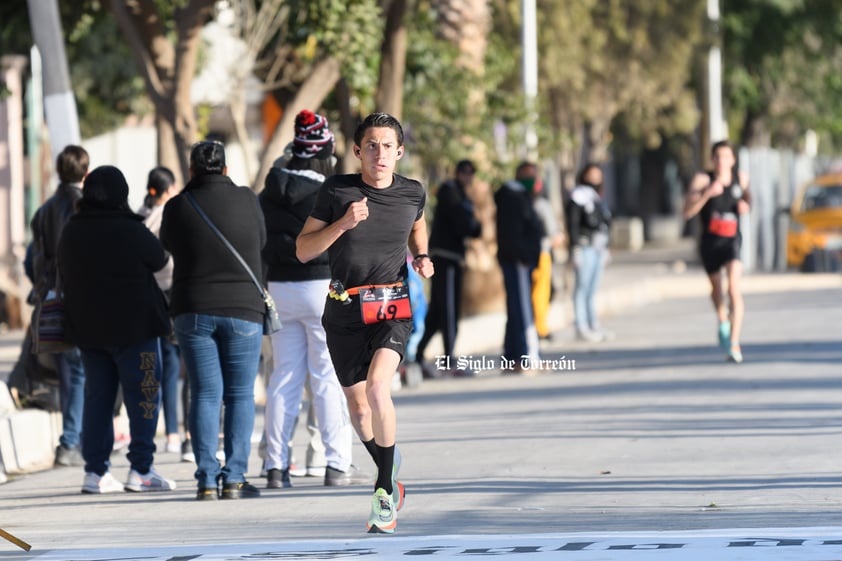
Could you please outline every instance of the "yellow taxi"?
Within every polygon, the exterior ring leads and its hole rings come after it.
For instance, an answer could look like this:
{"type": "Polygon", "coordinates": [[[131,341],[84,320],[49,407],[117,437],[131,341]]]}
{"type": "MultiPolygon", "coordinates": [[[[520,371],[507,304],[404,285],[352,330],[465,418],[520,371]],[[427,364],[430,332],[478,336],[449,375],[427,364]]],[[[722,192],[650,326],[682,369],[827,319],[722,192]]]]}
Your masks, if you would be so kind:
{"type": "Polygon", "coordinates": [[[792,203],[790,210],[790,223],[787,238],[787,265],[806,271],[814,271],[838,268],[842,249],[842,173],[819,175],[800,187],[792,203]]]}

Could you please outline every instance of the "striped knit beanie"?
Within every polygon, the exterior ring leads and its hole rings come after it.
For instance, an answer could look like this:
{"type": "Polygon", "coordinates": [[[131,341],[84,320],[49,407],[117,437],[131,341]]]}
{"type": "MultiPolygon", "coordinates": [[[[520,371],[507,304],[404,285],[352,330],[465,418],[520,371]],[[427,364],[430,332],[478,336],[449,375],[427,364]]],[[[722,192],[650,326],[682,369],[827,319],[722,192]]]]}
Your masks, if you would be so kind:
{"type": "Polygon", "coordinates": [[[295,118],[295,134],[293,144],[293,154],[300,158],[307,159],[314,158],[325,159],[330,157],[334,150],[334,136],[328,127],[328,122],[325,117],[308,110],[302,110],[295,118]]]}

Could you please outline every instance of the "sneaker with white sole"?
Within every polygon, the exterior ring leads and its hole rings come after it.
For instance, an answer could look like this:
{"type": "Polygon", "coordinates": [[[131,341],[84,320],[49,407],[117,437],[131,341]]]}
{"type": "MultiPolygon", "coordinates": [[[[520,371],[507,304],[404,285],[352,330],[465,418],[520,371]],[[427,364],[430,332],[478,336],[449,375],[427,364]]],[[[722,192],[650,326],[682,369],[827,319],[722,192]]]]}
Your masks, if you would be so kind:
{"type": "Polygon", "coordinates": [[[150,467],[149,472],[145,474],[141,474],[136,470],[130,469],[127,481],[125,485],[125,491],[142,492],[167,491],[173,490],[177,487],[175,481],[166,479],[155,471],[154,467],[150,467]]]}
{"type": "Polygon", "coordinates": [[[124,491],[124,486],[112,476],[111,472],[107,472],[101,476],[93,472],[86,472],[81,492],[84,494],[100,494],[122,492],[124,491]]]}
{"type": "Polygon", "coordinates": [[[189,438],[181,443],[181,461],[184,462],[195,463],[195,457],[192,448],[192,444],[189,438]]]}
{"type": "Polygon", "coordinates": [[[740,345],[735,343],[736,344],[732,344],[726,357],[727,361],[739,364],[743,362],[743,356],[741,350],[740,345]]]}
{"type": "Polygon", "coordinates": [[[397,515],[391,495],[387,493],[384,489],[378,488],[372,498],[372,505],[367,527],[368,533],[384,533],[389,534],[394,533],[396,527],[397,515]]]}

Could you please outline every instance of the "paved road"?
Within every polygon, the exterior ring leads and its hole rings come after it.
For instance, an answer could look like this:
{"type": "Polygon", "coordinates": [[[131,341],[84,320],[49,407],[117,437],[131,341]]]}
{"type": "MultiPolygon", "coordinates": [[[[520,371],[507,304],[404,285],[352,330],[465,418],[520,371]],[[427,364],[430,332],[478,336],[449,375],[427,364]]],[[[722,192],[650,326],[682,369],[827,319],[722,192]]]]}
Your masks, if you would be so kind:
{"type": "MultiPolygon", "coordinates": [[[[715,321],[704,298],[673,298],[606,321],[617,340],[597,345],[577,343],[562,336],[544,351],[545,358],[564,358],[566,369],[529,377],[501,375],[499,371],[483,371],[476,378],[438,380],[396,394],[407,497],[395,538],[371,538],[364,534],[369,488],[324,489],[316,479],[296,479],[294,489],[267,492],[259,500],[195,502],[192,466],[162,453],[156,462],[160,471],[177,479],[179,490],[170,494],[81,496],[81,470],[66,468],[26,475],[0,487],[0,527],[34,545],[26,556],[10,544],[0,542],[0,559],[260,559],[364,557],[373,552],[385,559],[411,556],[597,560],[653,559],[842,560],[842,484],[839,449],[842,439],[842,358],[840,289],[757,291],[747,296],[748,319],[744,339],[744,365],[727,364],[715,344],[715,321]]],[[[356,462],[365,469],[372,468],[360,444],[355,447],[356,462]]],[[[127,470],[125,459],[114,457],[114,472],[122,478],[127,470]]],[[[250,463],[255,480],[260,461],[250,463]]],[[[484,359],[499,361],[499,355],[488,353],[484,359]]]]}

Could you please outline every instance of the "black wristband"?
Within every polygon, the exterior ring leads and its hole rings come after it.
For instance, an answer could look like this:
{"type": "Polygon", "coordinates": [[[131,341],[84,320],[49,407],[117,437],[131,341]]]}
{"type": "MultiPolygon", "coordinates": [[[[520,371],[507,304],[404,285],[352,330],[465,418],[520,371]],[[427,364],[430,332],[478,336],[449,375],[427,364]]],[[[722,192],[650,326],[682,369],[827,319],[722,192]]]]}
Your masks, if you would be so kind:
{"type": "Polygon", "coordinates": [[[429,260],[430,256],[429,255],[425,253],[421,253],[421,254],[416,255],[413,260],[418,260],[424,258],[428,258],[429,260]]]}

